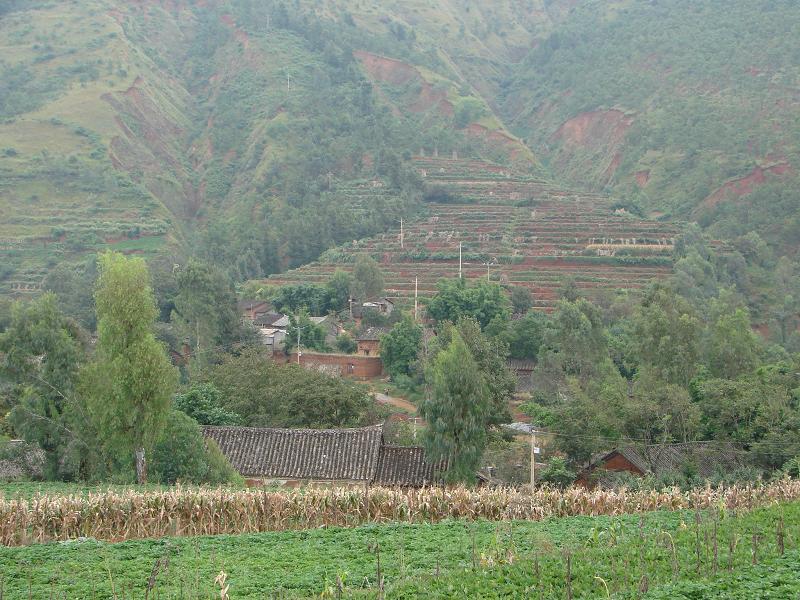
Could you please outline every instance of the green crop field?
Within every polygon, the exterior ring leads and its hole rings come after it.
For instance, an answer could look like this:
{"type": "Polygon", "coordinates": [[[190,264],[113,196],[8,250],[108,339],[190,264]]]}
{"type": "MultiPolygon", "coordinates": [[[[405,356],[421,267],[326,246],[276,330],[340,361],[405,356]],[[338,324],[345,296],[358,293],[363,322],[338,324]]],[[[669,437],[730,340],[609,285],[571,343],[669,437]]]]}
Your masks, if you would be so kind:
{"type": "Polygon", "coordinates": [[[634,598],[639,590],[649,590],[647,598],[701,598],[718,593],[727,598],[791,598],[800,593],[800,580],[795,576],[800,565],[800,503],[794,502],[737,515],[723,510],[662,512],[614,517],[573,517],[540,521],[466,522],[450,520],[433,525],[370,524],[350,529],[335,528],[229,536],[178,538],[108,543],[87,539],[0,550],[2,583],[6,598],[65,596],[69,598],[143,597],[150,581],[152,598],[221,597],[214,579],[224,571],[230,598],[297,597],[379,597],[378,576],[379,572],[386,598],[566,597],[583,598],[605,597],[634,598]]]}

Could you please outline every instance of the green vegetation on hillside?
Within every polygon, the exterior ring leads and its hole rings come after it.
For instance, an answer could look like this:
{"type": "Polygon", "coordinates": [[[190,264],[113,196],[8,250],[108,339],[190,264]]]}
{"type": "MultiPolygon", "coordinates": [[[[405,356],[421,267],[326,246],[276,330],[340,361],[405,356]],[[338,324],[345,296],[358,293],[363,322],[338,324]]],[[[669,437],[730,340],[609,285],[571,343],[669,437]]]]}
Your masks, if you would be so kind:
{"type": "MultiPolygon", "coordinates": [[[[792,184],[779,178],[797,165],[797,102],[792,91],[798,76],[800,10],[795,2],[780,0],[763,5],[746,1],[690,0],[675,2],[600,2],[589,0],[576,3],[567,17],[555,25],[519,65],[511,66],[502,111],[535,148],[549,149],[541,153],[556,173],[572,181],[597,188],[608,187],[620,195],[637,197],[649,209],[684,217],[689,215],[727,181],[750,176],[758,167],[765,170],[764,178],[786,190],[792,184]]],[[[781,222],[778,218],[759,224],[762,232],[781,222]]]]}

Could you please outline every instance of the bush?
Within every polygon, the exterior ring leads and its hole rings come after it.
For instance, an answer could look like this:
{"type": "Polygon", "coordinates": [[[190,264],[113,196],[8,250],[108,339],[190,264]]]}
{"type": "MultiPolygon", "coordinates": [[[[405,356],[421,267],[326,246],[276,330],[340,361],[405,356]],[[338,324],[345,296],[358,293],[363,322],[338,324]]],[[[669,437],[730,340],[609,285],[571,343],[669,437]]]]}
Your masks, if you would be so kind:
{"type": "Polygon", "coordinates": [[[194,386],[185,393],[176,396],[174,402],[174,408],[186,414],[202,425],[236,425],[241,423],[241,417],[235,413],[226,410],[222,407],[223,401],[222,393],[212,384],[204,383],[194,386]]]}
{"type": "Polygon", "coordinates": [[[160,482],[166,484],[173,484],[177,482],[206,483],[222,483],[231,479],[235,473],[217,448],[212,449],[205,444],[197,422],[186,414],[178,410],[171,410],[168,416],[166,425],[153,453],[152,470],[160,482]]]}
{"type": "Polygon", "coordinates": [[[357,349],[357,344],[350,335],[346,333],[343,333],[337,337],[336,342],[336,349],[345,354],[350,354],[354,353],[357,349]]]}
{"type": "Polygon", "coordinates": [[[539,480],[544,483],[548,483],[560,488],[564,488],[574,483],[576,477],[576,473],[567,467],[566,459],[559,457],[552,458],[542,474],[539,480]]]}

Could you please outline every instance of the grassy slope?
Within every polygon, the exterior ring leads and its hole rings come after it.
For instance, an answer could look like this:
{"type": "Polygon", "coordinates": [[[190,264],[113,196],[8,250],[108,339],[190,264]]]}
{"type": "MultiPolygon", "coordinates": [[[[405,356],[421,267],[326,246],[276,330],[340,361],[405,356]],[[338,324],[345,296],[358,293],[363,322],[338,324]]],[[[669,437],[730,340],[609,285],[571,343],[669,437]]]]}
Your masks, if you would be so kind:
{"type": "MultiPolygon", "coordinates": [[[[375,583],[375,557],[369,549],[379,542],[388,597],[418,597],[421,593],[433,597],[517,596],[537,591],[533,555],[537,554],[545,592],[563,596],[564,566],[561,550],[568,547],[574,555],[572,587],[576,597],[594,597],[603,592],[596,575],[603,577],[612,591],[628,589],[641,577],[640,554],[644,557],[651,588],[670,583],[674,564],[659,532],[668,531],[676,542],[681,581],[701,583],[680,585],[684,590],[703,583],[710,570],[711,556],[702,545],[700,577],[696,573],[694,514],[661,512],[646,515],[641,531],[639,516],[552,519],[542,522],[480,523],[445,522],[435,525],[372,525],[349,529],[328,529],[235,536],[184,538],[106,544],[89,540],[0,550],[6,593],[15,598],[26,595],[29,576],[34,597],[49,594],[51,584],[71,597],[91,597],[92,593],[108,594],[112,587],[142,593],[156,559],[169,555],[169,569],[157,577],[159,595],[186,592],[197,595],[208,594],[220,569],[228,574],[232,598],[255,598],[282,589],[292,597],[318,594],[342,577],[350,594],[374,596],[374,592],[358,592],[375,583]],[[471,570],[473,537],[478,570],[471,570]],[[442,576],[433,577],[438,565],[442,576]]],[[[776,575],[797,567],[797,538],[800,521],[800,505],[796,503],[757,511],[741,517],[724,517],[719,526],[721,585],[736,586],[747,580],[753,593],[752,569],[741,574],[751,560],[749,538],[754,531],[764,536],[758,555],[768,562],[772,586],[776,575]],[[780,513],[785,519],[789,555],[779,562],[773,532],[780,513]],[[734,558],[736,579],[726,575],[728,539],[735,534],[741,540],[734,558]]],[[[711,528],[708,514],[703,516],[701,541],[711,528]]],[[[796,583],[787,578],[784,590],[796,590],[796,583]]]]}
{"type": "MultiPolygon", "coordinates": [[[[713,231],[733,235],[739,220],[705,202],[725,183],[751,176],[786,187],[797,165],[797,4],[779,0],[765,10],[746,2],[687,1],[674,8],[637,0],[613,2],[447,0],[442,2],[327,0],[302,6],[343,39],[371,54],[396,58],[415,72],[409,84],[391,84],[365,69],[379,99],[397,113],[395,148],[400,153],[441,142],[496,161],[509,154],[530,164],[543,157],[557,178],[638,198],[655,212],[731,223],[713,231]],[[487,111],[469,136],[452,128],[448,115],[429,103],[431,90],[453,105],[473,96],[487,111]]],[[[281,174],[314,151],[313,139],[337,140],[323,149],[340,160],[329,168],[341,178],[366,175],[353,168],[370,150],[336,123],[315,95],[326,76],[326,51],[294,32],[266,26],[265,4],[219,0],[202,7],[181,3],[93,1],[20,3],[0,21],[0,81],[10,90],[0,102],[0,251],[5,259],[0,275],[7,292],[12,280],[36,285],[51,265],[145,232],[155,239],[121,249],[151,254],[185,244],[187,232],[213,222],[283,219],[279,211],[294,199],[281,174]],[[287,71],[293,80],[291,92],[285,89],[287,71]]],[[[765,232],[786,218],[784,207],[765,220],[749,207],[751,225],[765,232]]],[[[357,92],[333,81],[331,98],[357,92]]],[[[784,227],[772,237],[787,239],[793,227],[784,227]]]]}
{"type": "MultiPolygon", "coordinates": [[[[369,150],[345,128],[357,130],[361,123],[343,125],[324,103],[327,98],[344,106],[357,91],[336,80],[327,83],[326,47],[313,48],[314,36],[304,39],[296,32],[265,25],[268,5],[219,1],[200,7],[182,3],[124,3],[113,0],[83,2],[18,4],[0,23],[0,46],[6,50],[0,63],[0,83],[10,92],[0,103],[0,235],[7,260],[0,277],[7,292],[14,281],[36,286],[52,264],[115,244],[122,238],[146,234],[158,240],[117,246],[122,250],[152,254],[164,248],[164,242],[184,244],[187,232],[210,221],[251,220],[265,203],[277,210],[293,199],[282,172],[315,151],[314,140],[335,141],[319,148],[339,160],[329,168],[343,180],[358,175],[353,168],[369,150]],[[287,72],[291,78],[291,90],[286,89],[287,72]]],[[[324,24],[373,52],[401,56],[417,68],[421,85],[444,86],[452,100],[471,93],[449,58],[423,52],[424,45],[396,39],[371,8],[356,17],[353,28],[342,24],[342,16],[351,3],[336,1],[318,9],[324,24]]],[[[417,146],[421,123],[448,130],[447,116],[422,106],[412,109],[389,94],[382,97],[398,110],[397,153],[417,146]]],[[[483,119],[490,131],[508,133],[491,112],[483,119]]],[[[392,7],[413,22],[413,12],[424,9],[423,5],[392,7]]],[[[516,140],[514,151],[533,163],[531,152],[516,140]]],[[[480,139],[472,142],[479,152],[480,139]]]]}
{"type": "MultiPolygon", "coordinates": [[[[798,101],[797,91],[800,8],[795,2],[777,1],[766,7],[742,0],[731,2],[719,0],[688,1],[666,4],[636,0],[609,3],[589,0],[578,2],[566,20],[558,24],[514,71],[502,111],[559,174],[574,182],[632,194],[640,189],[645,203],[652,209],[688,216],[727,181],[749,176],[758,167],[766,169],[785,163],[798,165],[797,127],[798,101]]],[[[767,173],[767,180],[781,181],[780,173],[767,173]]]]}

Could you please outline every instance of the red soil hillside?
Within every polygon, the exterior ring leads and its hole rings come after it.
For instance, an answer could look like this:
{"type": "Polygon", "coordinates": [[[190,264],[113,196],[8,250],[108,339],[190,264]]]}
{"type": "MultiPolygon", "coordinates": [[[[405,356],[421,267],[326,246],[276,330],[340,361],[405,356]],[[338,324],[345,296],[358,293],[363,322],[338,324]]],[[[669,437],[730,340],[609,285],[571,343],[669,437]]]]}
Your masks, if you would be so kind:
{"type": "Polygon", "coordinates": [[[785,162],[780,162],[767,167],[756,167],[751,173],[744,177],[733,180],[726,183],[706,198],[700,206],[701,209],[711,209],[721,202],[727,199],[737,198],[752,193],[756,187],[765,183],[769,180],[768,175],[778,177],[794,174],[794,170],[791,165],[785,162]]]}
{"type": "Polygon", "coordinates": [[[622,147],[627,133],[633,122],[633,117],[619,110],[609,109],[582,113],[564,122],[551,137],[550,141],[556,148],[553,158],[555,166],[565,166],[579,154],[588,156],[593,169],[602,172],[600,184],[605,185],[614,175],[622,160],[622,147]]]}

